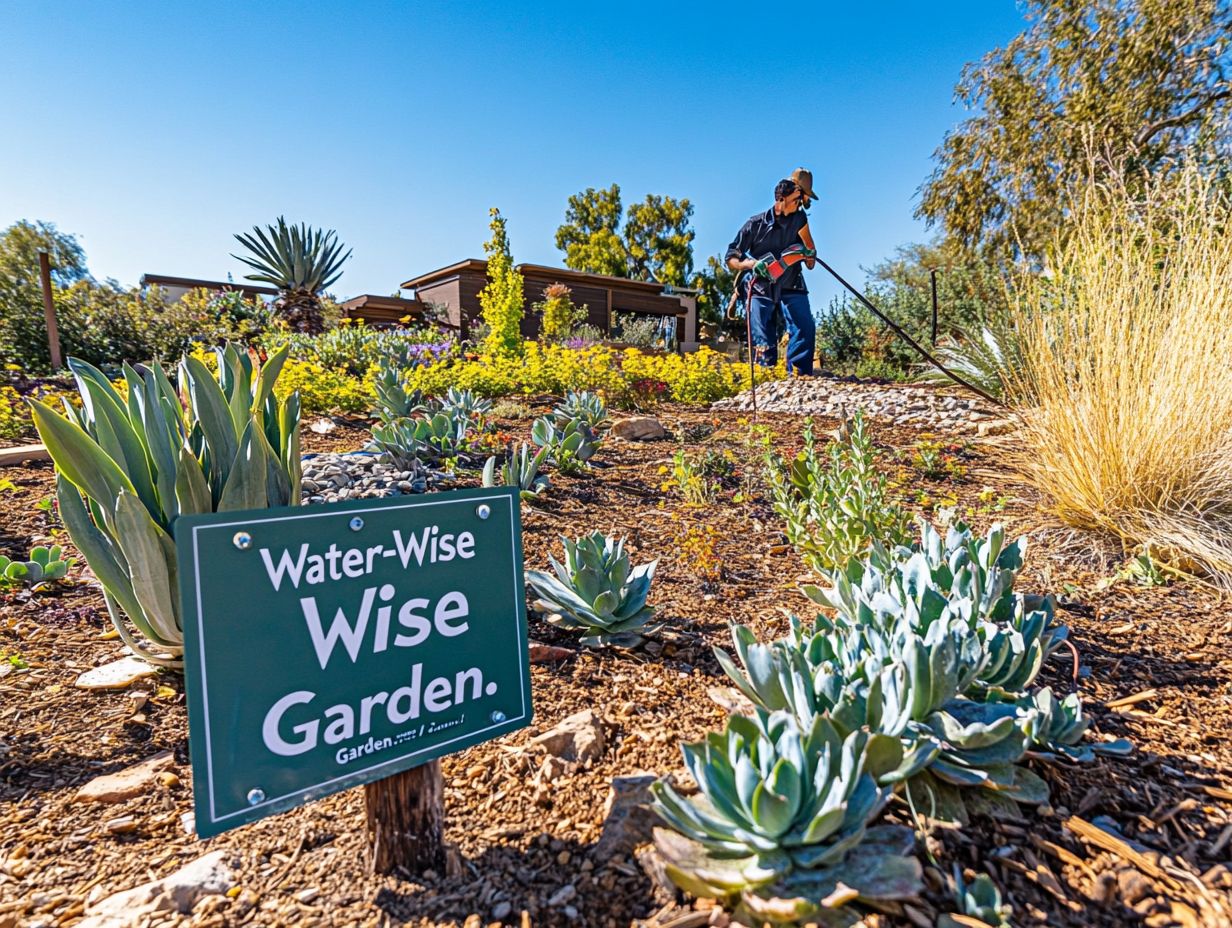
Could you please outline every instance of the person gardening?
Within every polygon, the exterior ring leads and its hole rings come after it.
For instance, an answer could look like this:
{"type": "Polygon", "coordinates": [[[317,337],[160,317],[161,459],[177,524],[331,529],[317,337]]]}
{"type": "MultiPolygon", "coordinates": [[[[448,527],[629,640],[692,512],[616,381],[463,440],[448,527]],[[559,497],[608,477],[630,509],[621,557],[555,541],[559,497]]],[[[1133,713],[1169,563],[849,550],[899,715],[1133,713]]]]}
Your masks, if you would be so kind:
{"type": "Polygon", "coordinates": [[[781,311],[788,333],[787,362],[788,372],[808,376],[813,374],[815,347],[815,325],[801,266],[814,267],[816,255],[803,206],[814,197],[810,172],[800,169],[794,175],[797,179],[782,179],[775,187],[774,204],[768,211],[751,216],[728,247],[725,257],[728,268],[737,272],[749,271],[754,274],[748,308],[753,350],[757,363],[766,367],[777,364],[781,311]]]}

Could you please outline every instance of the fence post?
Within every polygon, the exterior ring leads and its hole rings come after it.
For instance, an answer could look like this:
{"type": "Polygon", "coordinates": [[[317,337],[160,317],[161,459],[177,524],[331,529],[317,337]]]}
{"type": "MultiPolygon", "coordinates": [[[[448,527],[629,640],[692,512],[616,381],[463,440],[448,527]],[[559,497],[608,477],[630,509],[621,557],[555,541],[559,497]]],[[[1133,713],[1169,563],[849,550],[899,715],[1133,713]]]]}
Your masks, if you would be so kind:
{"type": "Polygon", "coordinates": [[[40,276],[51,364],[53,371],[62,368],[62,359],[51,282],[49,253],[40,249],[39,254],[40,276]]]}

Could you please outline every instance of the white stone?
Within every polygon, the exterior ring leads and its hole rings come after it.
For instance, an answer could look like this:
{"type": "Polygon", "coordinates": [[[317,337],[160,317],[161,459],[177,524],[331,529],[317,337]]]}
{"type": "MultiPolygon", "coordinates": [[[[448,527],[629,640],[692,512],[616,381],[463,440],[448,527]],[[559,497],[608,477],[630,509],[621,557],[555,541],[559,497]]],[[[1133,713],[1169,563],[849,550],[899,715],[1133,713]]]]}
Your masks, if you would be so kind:
{"type": "Polygon", "coordinates": [[[149,921],[153,913],[174,911],[188,915],[203,896],[224,894],[234,885],[235,873],[224,860],[226,852],[220,850],[206,854],[167,876],[109,896],[96,903],[86,906],[86,918],[76,923],[76,928],[134,928],[149,921]]]}
{"type": "Polygon", "coordinates": [[[157,667],[133,655],[130,655],[81,674],[74,685],[82,689],[99,690],[123,689],[140,679],[157,673],[157,667]]]}

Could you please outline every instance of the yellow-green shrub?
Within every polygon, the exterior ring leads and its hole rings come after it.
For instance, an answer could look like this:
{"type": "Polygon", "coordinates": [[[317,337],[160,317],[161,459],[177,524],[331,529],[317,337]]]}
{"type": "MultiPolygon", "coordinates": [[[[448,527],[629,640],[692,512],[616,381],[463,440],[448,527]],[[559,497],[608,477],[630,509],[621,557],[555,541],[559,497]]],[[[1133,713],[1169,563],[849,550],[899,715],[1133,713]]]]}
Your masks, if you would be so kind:
{"type": "Polygon", "coordinates": [[[324,413],[336,410],[347,413],[366,413],[375,400],[375,391],[372,385],[371,372],[362,380],[338,369],[327,368],[313,362],[288,359],[276,383],[275,392],[280,399],[299,389],[303,413],[324,413]]]}
{"type": "Polygon", "coordinates": [[[0,391],[0,440],[18,439],[33,428],[29,417],[25,412],[19,395],[16,390],[9,386],[1,386],[0,391]]]}

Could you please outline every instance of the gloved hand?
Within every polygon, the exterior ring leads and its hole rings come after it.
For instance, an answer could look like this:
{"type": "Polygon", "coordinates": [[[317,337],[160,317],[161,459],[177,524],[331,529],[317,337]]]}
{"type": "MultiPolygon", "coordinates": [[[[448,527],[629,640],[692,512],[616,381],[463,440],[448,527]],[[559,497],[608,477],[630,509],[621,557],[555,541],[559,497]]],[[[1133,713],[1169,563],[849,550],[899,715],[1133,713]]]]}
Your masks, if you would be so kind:
{"type": "Polygon", "coordinates": [[[757,276],[767,280],[771,279],[771,275],[768,268],[766,260],[762,259],[757,261],[753,267],[753,273],[757,276]]]}

